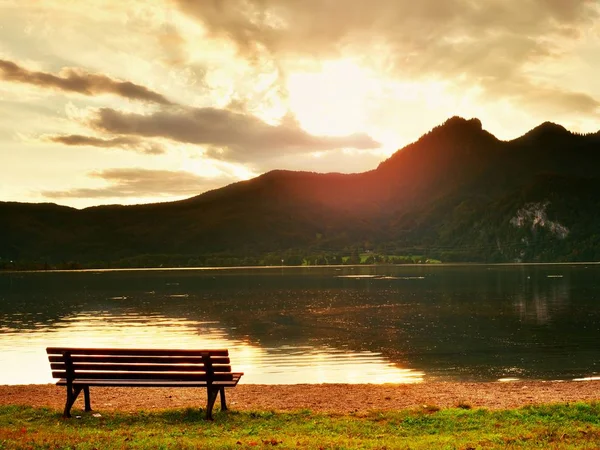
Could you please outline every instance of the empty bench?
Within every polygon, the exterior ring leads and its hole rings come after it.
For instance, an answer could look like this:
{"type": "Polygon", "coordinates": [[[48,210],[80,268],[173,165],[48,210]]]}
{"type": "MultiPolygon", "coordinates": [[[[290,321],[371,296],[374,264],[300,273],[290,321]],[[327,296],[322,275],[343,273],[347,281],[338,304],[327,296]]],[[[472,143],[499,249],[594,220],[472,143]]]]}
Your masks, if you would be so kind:
{"type": "Polygon", "coordinates": [[[235,387],[244,373],[231,371],[228,349],[213,350],[149,349],[95,348],[82,348],[48,347],[47,351],[53,378],[59,378],[57,385],[66,387],[66,400],[63,417],[71,417],[70,410],[78,396],[83,391],[86,411],[91,411],[89,386],[120,387],[202,387],[207,389],[206,419],[212,420],[212,410],[218,394],[221,400],[221,410],[227,410],[225,388],[235,387]]]}

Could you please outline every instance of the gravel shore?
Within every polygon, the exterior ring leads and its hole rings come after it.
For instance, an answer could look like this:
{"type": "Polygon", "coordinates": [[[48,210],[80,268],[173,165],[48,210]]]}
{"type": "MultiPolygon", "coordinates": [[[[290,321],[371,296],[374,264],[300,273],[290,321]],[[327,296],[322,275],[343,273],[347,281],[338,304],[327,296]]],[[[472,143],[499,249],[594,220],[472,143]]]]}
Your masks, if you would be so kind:
{"type": "MultiPolygon", "coordinates": [[[[231,410],[263,410],[288,411],[307,409],[317,412],[341,413],[364,412],[371,410],[393,410],[425,406],[453,407],[459,404],[492,409],[511,408],[534,404],[600,400],[600,381],[564,382],[521,381],[515,382],[472,383],[434,382],[415,384],[384,384],[380,385],[356,384],[240,385],[227,391],[227,399],[231,410]]],[[[128,411],[191,407],[204,407],[206,400],[205,389],[175,388],[112,388],[90,387],[92,408],[97,411],[123,410],[128,411]]],[[[39,407],[43,406],[63,410],[66,388],[50,385],[0,385],[0,404],[21,404],[39,407]]],[[[73,410],[83,409],[83,398],[78,398],[73,410]]]]}

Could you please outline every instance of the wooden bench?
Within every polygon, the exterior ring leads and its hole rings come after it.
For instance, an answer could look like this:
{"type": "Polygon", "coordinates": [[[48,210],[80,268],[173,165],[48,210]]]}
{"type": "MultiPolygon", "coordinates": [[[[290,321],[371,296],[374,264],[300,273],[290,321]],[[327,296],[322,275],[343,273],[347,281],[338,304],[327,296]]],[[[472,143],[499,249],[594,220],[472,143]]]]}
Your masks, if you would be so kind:
{"type": "Polygon", "coordinates": [[[84,391],[85,411],[91,411],[89,386],[119,387],[205,387],[207,391],[206,419],[212,420],[212,411],[217,395],[221,397],[221,410],[227,410],[225,388],[236,386],[244,373],[231,371],[228,349],[211,350],[155,349],[86,348],[47,347],[47,351],[53,378],[59,378],[57,385],[66,387],[66,400],[63,417],[71,417],[70,410],[80,393],[84,391]]]}

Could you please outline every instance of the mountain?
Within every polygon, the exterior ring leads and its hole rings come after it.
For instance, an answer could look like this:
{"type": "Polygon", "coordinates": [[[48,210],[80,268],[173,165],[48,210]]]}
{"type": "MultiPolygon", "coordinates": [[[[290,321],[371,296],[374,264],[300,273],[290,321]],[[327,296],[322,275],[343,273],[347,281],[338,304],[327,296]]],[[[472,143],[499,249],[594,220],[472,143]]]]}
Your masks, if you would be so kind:
{"type": "Polygon", "coordinates": [[[277,170],[178,202],[130,206],[100,206],[81,210],[50,204],[0,203],[0,263],[17,262],[54,267],[70,262],[85,267],[166,265],[251,264],[261,262],[298,263],[309,254],[325,255],[327,261],[340,262],[343,255],[368,250],[390,255],[420,254],[445,261],[568,261],[600,259],[600,172],[600,134],[580,135],[546,122],[513,141],[501,141],[483,129],[480,120],[453,117],[382,162],[375,170],[357,174],[325,174],[277,170]]]}

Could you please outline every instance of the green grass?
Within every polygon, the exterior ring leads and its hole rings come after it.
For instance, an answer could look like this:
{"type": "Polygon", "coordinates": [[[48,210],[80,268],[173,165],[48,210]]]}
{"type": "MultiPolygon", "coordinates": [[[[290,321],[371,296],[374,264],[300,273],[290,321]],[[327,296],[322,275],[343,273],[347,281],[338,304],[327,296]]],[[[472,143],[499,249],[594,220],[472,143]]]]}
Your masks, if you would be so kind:
{"type": "Polygon", "coordinates": [[[92,413],[77,413],[82,417],[63,420],[58,411],[21,406],[0,406],[0,449],[109,449],[244,448],[277,448],[342,449],[346,448],[389,449],[472,449],[491,448],[514,449],[545,449],[600,448],[600,403],[574,403],[498,411],[459,408],[449,409],[428,408],[390,412],[375,412],[352,415],[313,414],[309,410],[290,413],[258,412],[216,412],[214,422],[204,421],[202,411],[192,409],[129,413],[107,412],[95,418],[92,413]]]}

